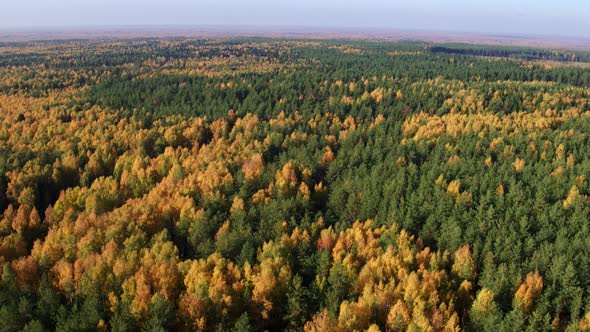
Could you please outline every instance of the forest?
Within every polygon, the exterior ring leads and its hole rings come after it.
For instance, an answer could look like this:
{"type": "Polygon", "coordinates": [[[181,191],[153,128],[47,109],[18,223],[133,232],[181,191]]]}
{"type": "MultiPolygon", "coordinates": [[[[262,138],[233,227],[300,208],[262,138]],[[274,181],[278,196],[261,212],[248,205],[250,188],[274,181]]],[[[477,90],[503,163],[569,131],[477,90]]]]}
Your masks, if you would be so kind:
{"type": "Polygon", "coordinates": [[[403,41],[399,42],[250,38],[141,38],[112,40],[56,40],[0,43],[0,331],[530,331],[590,331],[590,114],[590,56],[587,52],[403,41]]]}

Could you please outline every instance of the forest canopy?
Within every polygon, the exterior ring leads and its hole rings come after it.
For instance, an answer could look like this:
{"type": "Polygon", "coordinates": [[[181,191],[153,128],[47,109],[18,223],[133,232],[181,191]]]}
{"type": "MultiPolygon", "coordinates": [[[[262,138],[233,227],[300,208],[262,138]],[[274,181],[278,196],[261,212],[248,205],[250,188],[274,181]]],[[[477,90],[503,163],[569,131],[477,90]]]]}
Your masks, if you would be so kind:
{"type": "Polygon", "coordinates": [[[158,330],[201,331],[507,331],[590,330],[590,110],[590,56],[586,52],[472,45],[332,40],[262,39],[169,39],[77,40],[0,43],[0,331],[158,330]]]}

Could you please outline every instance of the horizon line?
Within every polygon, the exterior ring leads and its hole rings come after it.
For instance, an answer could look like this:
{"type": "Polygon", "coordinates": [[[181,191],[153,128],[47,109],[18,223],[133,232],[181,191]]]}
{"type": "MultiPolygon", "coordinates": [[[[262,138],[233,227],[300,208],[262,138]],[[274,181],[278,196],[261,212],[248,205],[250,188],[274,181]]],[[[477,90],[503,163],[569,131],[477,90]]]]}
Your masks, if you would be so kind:
{"type": "Polygon", "coordinates": [[[186,37],[220,37],[224,34],[236,34],[232,37],[270,37],[332,39],[338,38],[376,40],[411,40],[429,42],[452,42],[472,44],[516,45],[535,47],[568,48],[590,50],[590,37],[584,36],[562,35],[553,35],[537,33],[468,31],[455,29],[423,29],[375,26],[295,25],[249,24],[105,24],[71,25],[58,25],[0,26],[0,42],[15,41],[26,41],[58,39],[62,40],[73,39],[82,39],[77,34],[83,34],[86,39],[108,38],[127,39],[131,38],[186,37]],[[124,36],[127,32],[136,36],[124,36]],[[468,37],[475,38],[480,40],[472,40],[468,37]]]}
{"type": "Polygon", "coordinates": [[[271,24],[233,24],[229,23],[201,24],[197,23],[193,24],[180,23],[159,23],[157,24],[87,24],[83,25],[73,24],[51,24],[29,25],[10,25],[4,26],[0,25],[0,31],[19,32],[37,32],[41,31],[60,32],[59,30],[69,30],[67,31],[79,29],[84,30],[122,28],[130,29],[139,28],[221,28],[236,29],[245,28],[268,29],[318,29],[322,32],[327,32],[323,30],[346,30],[346,32],[359,32],[380,31],[385,32],[389,31],[402,32],[434,33],[469,34],[488,36],[513,37],[546,37],[571,39],[590,40],[590,36],[586,36],[570,34],[537,33],[525,32],[505,32],[481,31],[462,29],[446,29],[410,28],[390,26],[378,25],[371,26],[367,25],[328,25],[306,24],[291,24],[287,25],[271,24]]]}

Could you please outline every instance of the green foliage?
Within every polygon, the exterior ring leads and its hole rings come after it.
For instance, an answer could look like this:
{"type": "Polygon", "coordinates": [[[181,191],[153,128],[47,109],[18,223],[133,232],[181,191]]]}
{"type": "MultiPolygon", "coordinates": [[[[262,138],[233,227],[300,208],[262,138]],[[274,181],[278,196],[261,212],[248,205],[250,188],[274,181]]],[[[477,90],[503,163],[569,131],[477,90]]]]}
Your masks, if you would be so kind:
{"type": "Polygon", "coordinates": [[[247,313],[243,313],[237,320],[234,325],[232,329],[232,332],[247,332],[252,330],[252,327],[248,316],[247,313]]]}

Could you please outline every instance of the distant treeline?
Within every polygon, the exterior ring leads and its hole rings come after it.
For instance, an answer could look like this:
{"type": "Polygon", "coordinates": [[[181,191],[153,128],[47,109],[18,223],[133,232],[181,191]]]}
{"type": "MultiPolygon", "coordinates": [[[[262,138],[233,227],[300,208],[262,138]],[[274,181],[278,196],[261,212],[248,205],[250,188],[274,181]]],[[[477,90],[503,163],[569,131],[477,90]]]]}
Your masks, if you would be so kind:
{"type": "Polygon", "coordinates": [[[545,60],[565,62],[590,62],[590,52],[576,51],[552,50],[518,47],[474,45],[460,44],[445,44],[443,45],[434,45],[429,49],[433,53],[438,53],[455,54],[481,56],[489,56],[496,57],[515,58],[525,60],[545,60]]]}

